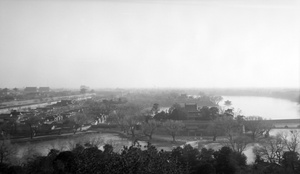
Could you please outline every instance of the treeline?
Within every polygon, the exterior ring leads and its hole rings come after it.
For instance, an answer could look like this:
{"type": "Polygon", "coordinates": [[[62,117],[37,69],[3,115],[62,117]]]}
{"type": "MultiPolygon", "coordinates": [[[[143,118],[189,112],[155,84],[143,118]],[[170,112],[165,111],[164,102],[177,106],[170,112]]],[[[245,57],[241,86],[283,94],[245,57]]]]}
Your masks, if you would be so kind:
{"type": "MultiPolygon", "coordinates": [[[[175,99],[174,101],[169,101],[175,98],[172,97],[180,96],[180,94],[199,95],[204,94],[208,96],[216,96],[214,95],[221,96],[256,96],[269,97],[285,99],[296,102],[300,102],[300,93],[299,89],[275,89],[269,88],[271,89],[265,88],[233,88],[235,89],[227,88],[195,88],[193,89],[185,88],[183,89],[141,89],[121,90],[110,91],[110,95],[112,96],[116,94],[119,95],[123,95],[129,98],[138,98],[143,96],[148,98],[150,95],[152,98],[152,103],[160,102],[161,106],[166,107],[170,106],[170,103],[176,103],[175,99]],[[170,97],[169,99],[165,97],[170,97]]],[[[199,102],[198,104],[201,106],[212,106],[207,103],[203,103],[199,102]]],[[[100,90],[98,93],[100,94],[100,90]]]]}
{"type": "Polygon", "coordinates": [[[139,93],[137,92],[133,93],[129,93],[123,96],[128,99],[129,103],[130,102],[145,106],[146,107],[152,107],[153,102],[154,103],[159,103],[161,107],[169,107],[173,105],[175,103],[195,103],[199,106],[218,106],[218,102],[219,102],[215,96],[206,94],[201,92],[196,96],[190,96],[185,93],[183,90],[181,94],[179,90],[179,92],[161,91],[150,91],[146,93],[139,93]]]}
{"type": "MultiPolygon", "coordinates": [[[[174,120],[184,120],[188,119],[188,114],[187,110],[183,107],[176,103],[169,108],[169,109],[165,111],[164,110],[159,112],[154,109],[155,107],[152,108],[151,111],[155,110],[154,111],[155,115],[152,117],[156,120],[165,120],[169,119],[174,120]]],[[[224,110],[224,113],[220,114],[220,110],[219,108],[214,106],[212,107],[202,106],[204,107],[201,107],[193,119],[198,120],[213,120],[222,115],[223,114],[233,114],[232,109],[224,110]]]]}
{"type": "Polygon", "coordinates": [[[107,174],[134,173],[141,174],[159,173],[164,174],[195,174],[199,173],[212,174],[233,174],[237,173],[250,174],[261,174],[259,173],[269,174],[280,173],[295,174],[300,172],[300,163],[299,154],[295,152],[286,152],[281,157],[282,159],[280,163],[266,162],[262,161],[258,156],[255,162],[251,165],[246,164],[247,159],[245,155],[236,152],[225,146],[218,150],[202,148],[200,151],[193,148],[189,145],[183,147],[178,147],[169,152],[164,150],[158,151],[155,147],[150,144],[146,145],[144,150],[139,146],[124,147],[120,153],[115,152],[112,145],[106,144],[102,150],[88,142],[83,145],[77,144],[75,148],[69,151],[59,151],[53,148],[47,156],[37,156],[30,158],[24,165],[11,165],[7,163],[0,163],[0,170],[2,174],[8,174],[12,173],[17,174],[60,174],[64,173],[81,174],[88,174],[92,173],[107,174]]]}
{"type": "MultiPolygon", "coordinates": [[[[128,135],[130,135],[133,139],[138,137],[145,136],[151,140],[153,135],[159,132],[159,134],[167,134],[172,136],[174,142],[177,135],[182,133],[183,131],[187,129],[186,125],[181,121],[188,120],[188,114],[185,109],[178,104],[174,104],[173,106],[169,108],[167,112],[163,111],[159,112],[159,104],[155,103],[151,109],[144,109],[139,105],[132,103],[128,102],[123,104],[113,105],[110,107],[114,107],[113,111],[109,112],[106,118],[106,122],[110,124],[117,125],[120,129],[122,131],[128,135]]],[[[216,119],[216,118],[221,116],[217,107],[213,107],[209,108],[204,106],[200,109],[198,119],[207,121],[216,119]]],[[[228,112],[225,113],[228,114],[228,112]]]]}
{"type": "Polygon", "coordinates": [[[115,125],[120,128],[120,130],[129,135],[134,139],[142,136],[146,136],[151,140],[153,135],[158,134],[167,134],[172,136],[174,142],[177,135],[188,135],[188,132],[192,132],[206,136],[211,136],[214,142],[219,137],[225,137],[232,145],[235,149],[235,144],[245,144],[241,147],[239,147],[242,152],[247,144],[258,139],[268,137],[269,133],[273,126],[267,122],[265,122],[263,118],[258,116],[251,116],[245,117],[234,112],[234,109],[220,110],[216,107],[209,107],[203,106],[192,120],[188,120],[189,118],[188,114],[185,109],[178,104],[174,104],[167,112],[163,111],[159,111],[159,104],[155,103],[150,110],[143,110],[142,106],[127,102],[127,103],[109,106],[108,108],[115,107],[111,112],[107,112],[106,122],[115,125]]]}

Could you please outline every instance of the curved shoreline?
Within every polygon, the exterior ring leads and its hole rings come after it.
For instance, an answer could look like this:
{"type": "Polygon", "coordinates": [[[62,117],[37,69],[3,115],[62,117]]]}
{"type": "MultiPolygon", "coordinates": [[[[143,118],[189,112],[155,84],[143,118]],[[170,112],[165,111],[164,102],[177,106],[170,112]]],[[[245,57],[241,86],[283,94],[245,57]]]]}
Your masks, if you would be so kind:
{"type": "Polygon", "coordinates": [[[91,130],[83,132],[77,132],[76,134],[72,133],[68,133],[59,135],[55,134],[54,135],[38,136],[34,137],[31,139],[30,137],[22,138],[10,139],[11,144],[24,144],[29,142],[30,143],[37,143],[47,141],[72,137],[77,138],[75,137],[83,136],[88,134],[101,133],[115,133],[119,135],[119,136],[123,138],[125,137],[128,138],[125,135],[120,132],[111,130],[105,130],[101,129],[103,130],[91,130]]]}

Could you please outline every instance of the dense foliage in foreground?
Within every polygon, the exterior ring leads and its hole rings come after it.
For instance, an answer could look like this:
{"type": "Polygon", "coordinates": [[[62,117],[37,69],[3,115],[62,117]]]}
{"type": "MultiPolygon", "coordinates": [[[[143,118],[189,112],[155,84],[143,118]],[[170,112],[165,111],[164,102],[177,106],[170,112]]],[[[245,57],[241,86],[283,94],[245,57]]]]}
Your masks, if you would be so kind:
{"type": "Polygon", "coordinates": [[[132,147],[126,147],[119,153],[114,152],[112,145],[105,145],[103,151],[89,144],[78,145],[73,150],[60,152],[56,150],[52,149],[47,156],[39,156],[29,160],[24,166],[12,166],[2,163],[0,167],[0,173],[14,173],[49,174],[76,173],[80,174],[87,173],[111,174],[124,173],[134,173],[138,174],[149,173],[174,174],[185,174],[189,173],[194,174],[198,173],[213,174],[255,173],[298,173],[300,169],[300,162],[298,154],[287,154],[283,155],[284,161],[282,164],[273,164],[264,162],[258,159],[253,166],[246,166],[246,156],[240,153],[234,152],[228,147],[223,147],[217,151],[203,148],[200,152],[188,145],[183,148],[178,147],[169,152],[163,151],[159,151],[153,146],[149,144],[143,151],[141,147],[130,146],[132,147]]]}

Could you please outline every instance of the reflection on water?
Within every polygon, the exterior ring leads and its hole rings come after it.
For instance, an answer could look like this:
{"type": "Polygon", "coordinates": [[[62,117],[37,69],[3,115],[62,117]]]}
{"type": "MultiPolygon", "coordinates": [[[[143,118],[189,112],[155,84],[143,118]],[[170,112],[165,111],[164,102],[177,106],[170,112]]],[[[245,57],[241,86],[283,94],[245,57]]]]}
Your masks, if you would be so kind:
{"type": "Polygon", "coordinates": [[[111,144],[115,146],[118,145],[122,146],[126,145],[126,146],[130,145],[131,141],[127,140],[128,139],[121,138],[116,134],[108,133],[104,133],[106,134],[87,134],[79,137],[73,138],[75,137],[70,137],[63,139],[59,139],[40,142],[35,142],[31,144],[29,143],[21,145],[20,144],[18,149],[17,156],[21,157],[25,151],[29,148],[34,148],[36,152],[42,155],[47,155],[50,150],[50,149],[65,150],[69,150],[73,148],[78,144],[82,144],[86,142],[90,142],[92,144],[99,146],[99,148],[104,144],[111,144]]]}
{"type": "MultiPolygon", "coordinates": [[[[49,153],[51,149],[56,149],[60,151],[63,151],[70,150],[76,147],[76,143],[77,144],[85,145],[83,144],[90,141],[90,144],[98,146],[99,149],[103,149],[103,145],[106,144],[110,144],[114,147],[114,151],[119,152],[123,147],[124,146],[130,146],[132,145],[132,141],[131,141],[126,138],[122,138],[117,135],[119,134],[109,133],[95,133],[93,134],[87,134],[77,137],[67,137],[63,139],[58,139],[40,142],[28,143],[24,143],[17,145],[16,146],[17,152],[16,150],[16,155],[17,161],[22,162],[26,161],[27,160],[23,158],[27,158],[31,156],[37,155],[41,155],[45,156],[49,153]]],[[[142,141],[139,141],[139,145],[140,144],[142,148],[147,145],[147,143],[142,141]]]]}

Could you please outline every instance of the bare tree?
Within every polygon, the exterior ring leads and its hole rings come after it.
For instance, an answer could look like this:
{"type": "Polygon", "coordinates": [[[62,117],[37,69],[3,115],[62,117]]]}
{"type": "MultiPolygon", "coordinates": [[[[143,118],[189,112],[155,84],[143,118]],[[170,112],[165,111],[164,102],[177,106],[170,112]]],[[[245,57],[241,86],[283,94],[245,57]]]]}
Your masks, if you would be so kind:
{"type": "Polygon", "coordinates": [[[221,130],[222,130],[229,141],[233,141],[233,139],[236,135],[240,134],[241,130],[239,129],[241,128],[237,121],[231,117],[223,117],[220,119],[221,125],[222,123],[221,130]]]}
{"type": "Polygon", "coordinates": [[[282,132],[273,137],[269,137],[264,139],[260,142],[260,146],[254,148],[253,151],[256,155],[260,156],[263,159],[271,163],[280,164],[282,164],[284,155],[287,152],[294,154],[297,154],[299,149],[298,148],[300,142],[299,139],[299,131],[295,130],[293,130],[288,133],[284,133],[282,132]]]}
{"type": "Polygon", "coordinates": [[[217,137],[223,134],[224,133],[223,130],[223,126],[222,119],[218,118],[210,122],[206,130],[209,133],[213,136],[213,141],[216,141],[217,137]]]}
{"type": "Polygon", "coordinates": [[[152,138],[153,133],[156,131],[159,126],[160,124],[161,126],[161,122],[154,120],[149,120],[148,122],[144,122],[142,125],[142,130],[144,134],[144,135],[149,137],[149,140],[153,139],[152,138]]]}
{"type": "Polygon", "coordinates": [[[37,116],[33,115],[31,115],[25,122],[30,128],[30,137],[31,139],[35,136],[39,126],[41,120],[42,119],[37,116]]]}
{"type": "Polygon", "coordinates": [[[246,148],[247,146],[251,141],[252,140],[248,137],[244,135],[240,135],[235,137],[230,141],[229,141],[228,145],[232,150],[241,154],[246,148]]]}
{"type": "Polygon", "coordinates": [[[185,125],[184,123],[180,121],[168,120],[162,125],[165,127],[165,128],[168,134],[172,136],[174,144],[176,142],[175,139],[176,135],[181,131],[182,131],[185,125]]]}
{"type": "Polygon", "coordinates": [[[39,153],[37,146],[36,148],[36,145],[28,143],[27,142],[26,147],[23,152],[22,157],[20,160],[20,162],[24,164],[25,163],[26,163],[31,160],[35,159],[37,157],[42,155],[40,151],[39,153]]]}
{"type": "Polygon", "coordinates": [[[219,102],[223,100],[223,97],[221,96],[210,96],[210,100],[217,105],[219,104],[219,102]]]}
{"type": "Polygon", "coordinates": [[[121,113],[117,112],[113,112],[109,114],[106,120],[107,123],[112,124],[116,124],[120,127],[121,131],[125,131],[124,132],[126,131],[125,126],[125,115],[121,113]]]}
{"type": "Polygon", "coordinates": [[[245,117],[243,123],[245,127],[245,129],[251,132],[251,137],[254,142],[257,138],[265,136],[263,135],[268,133],[272,127],[273,126],[261,117],[259,116],[247,116],[249,117],[245,117]]]}
{"type": "Polygon", "coordinates": [[[274,137],[265,138],[261,143],[260,146],[254,148],[253,150],[256,155],[269,162],[272,163],[280,164],[281,163],[283,154],[286,147],[285,144],[284,140],[281,135],[280,136],[279,134],[274,137]]]}
{"type": "Polygon", "coordinates": [[[300,132],[297,130],[290,130],[289,133],[283,133],[279,134],[283,140],[287,149],[291,152],[297,152],[299,150],[300,140],[300,132]]]}
{"type": "Polygon", "coordinates": [[[226,116],[220,117],[212,121],[207,128],[207,131],[213,135],[213,140],[215,141],[218,135],[225,135],[229,142],[232,142],[236,136],[240,135],[242,131],[240,130],[242,129],[240,123],[239,125],[238,121],[231,117],[226,116]]]}
{"type": "Polygon", "coordinates": [[[127,103],[118,106],[115,111],[110,114],[107,119],[107,122],[111,123],[115,123],[119,125],[123,131],[130,132],[133,138],[134,136],[135,138],[135,131],[136,125],[140,122],[142,122],[143,118],[141,113],[142,107],[139,105],[138,105],[131,103],[127,103]]]}
{"type": "Polygon", "coordinates": [[[125,122],[125,126],[129,132],[127,133],[131,134],[132,138],[135,138],[136,135],[135,134],[136,126],[140,123],[142,122],[143,118],[142,116],[138,115],[135,115],[131,116],[126,116],[124,120],[125,122]]]}
{"type": "Polygon", "coordinates": [[[10,141],[9,137],[5,136],[1,136],[0,139],[0,164],[7,162],[9,162],[10,157],[11,157],[15,154],[15,150],[10,141]]]}
{"type": "Polygon", "coordinates": [[[69,119],[70,123],[73,124],[74,135],[76,133],[79,128],[81,132],[82,131],[82,127],[84,124],[88,124],[92,122],[93,119],[89,117],[87,117],[87,116],[83,111],[81,112],[76,112],[75,115],[71,116],[69,119]]]}

